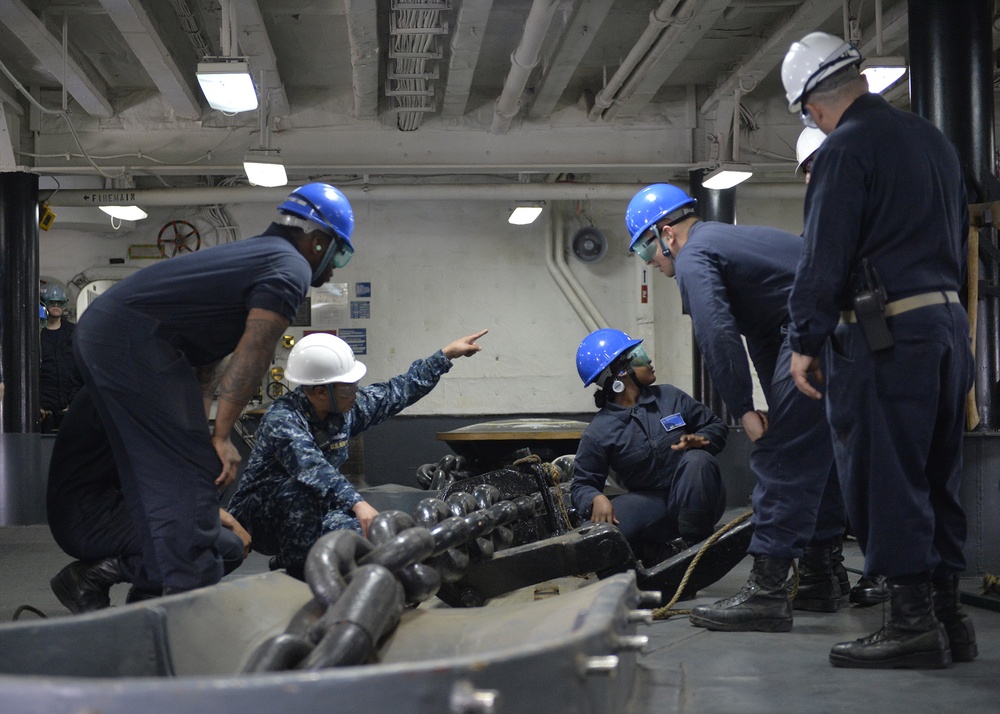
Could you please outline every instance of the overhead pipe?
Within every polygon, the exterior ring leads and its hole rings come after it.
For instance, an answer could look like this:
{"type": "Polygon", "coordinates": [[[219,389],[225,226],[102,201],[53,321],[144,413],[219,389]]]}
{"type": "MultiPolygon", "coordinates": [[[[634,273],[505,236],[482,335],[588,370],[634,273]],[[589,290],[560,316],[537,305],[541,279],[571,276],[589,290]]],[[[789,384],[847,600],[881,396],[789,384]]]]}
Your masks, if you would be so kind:
{"type": "Polygon", "coordinates": [[[640,64],[666,27],[671,24],[673,12],[683,0],[663,0],[659,6],[650,12],[648,25],[619,67],[604,87],[594,98],[594,104],[588,113],[588,119],[595,121],[601,118],[605,110],[613,104],[620,88],[629,78],[635,68],[640,64]]]}
{"type": "Polygon", "coordinates": [[[615,95],[608,100],[608,115],[604,117],[604,109],[601,116],[610,120],[616,112],[613,107],[627,102],[638,89],[648,73],[685,30],[692,20],[695,14],[695,5],[699,0],[682,0],[677,5],[676,13],[668,27],[661,32],[649,50],[629,75],[615,95]]]}
{"type": "Polygon", "coordinates": [[[532,70],[538,61],[541,48],[559,0],[534,0],[525,23],[525,29],[518,47],[511,55],[511,68],[500,96],[496,102],[494,116],[491,126],[491,133],[501,135],[506,133],[513,118],[520,108],[520,100],[532,70]]]}
{"type": "MultiPolygon", "coordinates": [[[[589,184],[566,182],[562,183],[500,184],[432,184],[339,186],[351,202],[427,200],[512,201],[520,200],[553,201],[609,200],[626,203],[644,183],[601,183],[589,184]]],[[[62,189],[41,197],[51,206],[76,207],[95,207],[99,205],[138,205],[142,207],[162,207],[252,203],[272,203],[276,205],[285,199],[290,191],[288,187],[217,187],[108,190],[62,189]]],[[[798,183],[746,183],[739,187],[739,195],[748,198],[775,198],[802,199],[805,187],[798,183]]]]}

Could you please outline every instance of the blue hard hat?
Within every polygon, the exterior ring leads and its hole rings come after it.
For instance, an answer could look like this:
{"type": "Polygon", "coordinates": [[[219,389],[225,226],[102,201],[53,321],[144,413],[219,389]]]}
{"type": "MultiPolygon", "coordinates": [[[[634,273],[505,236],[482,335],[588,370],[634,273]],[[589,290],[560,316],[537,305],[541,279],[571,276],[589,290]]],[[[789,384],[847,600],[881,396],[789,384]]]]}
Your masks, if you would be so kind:
{"type": "Polygon", "coordinates": [[[353,248],[351,237],[354,227],[353,210],[346,196],[338,189],[328,184],[316,182],[307,184],[294,190],[283,203],[278,206],[278,212],[291,214],[314,222],[327,229],[353,248]]]}
{"type": "Polygon", "coordinates": [[[629,247],[631,251],[640,236],[659,220],[682,208],[690,206],[693,210],[698,202],[682,190],[669,184],[661,183],[648,186],[640,190],[631,200],[627,209],[625,220],[631,239],[629,247]]]}
{"type": "Polygon", "coordinates": [[[625,333],[619,330],[610,328],[603,328],[593,332],[583,339],[578,348],[576,356],[576,361],[578,373],[585,386],[589,386],[620,356],[641,343],[642,339],[632,339],[625,333]]]}
{"type": "Polygon", "coordinates": [[[317,279],[326,269],[332,260],[336,268],[343,267],[354,253],[354,248],[351,238],[354,227],[353,210],[346,196],[338,189],[326,183],[314,182],[295,189],[279,207],[277,211],[311,221],[316,224],[323,230],[335,236],[337,245],[326,253],[320,265],[313,273],[313,280],[317,279]]]}
{"type": "Polygon", "coordinates": [[[42,303],[57,302],[64,304],[68,302],[67,297],[63,288],[56,284],[52,283],[48,283],[40,290],[40,300],[42,303]]]}

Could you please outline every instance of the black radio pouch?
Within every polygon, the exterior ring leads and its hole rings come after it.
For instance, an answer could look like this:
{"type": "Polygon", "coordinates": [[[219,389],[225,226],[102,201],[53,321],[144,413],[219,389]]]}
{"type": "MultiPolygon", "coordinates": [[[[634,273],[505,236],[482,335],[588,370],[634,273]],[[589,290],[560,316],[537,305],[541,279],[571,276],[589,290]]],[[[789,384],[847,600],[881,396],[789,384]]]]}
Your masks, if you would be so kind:
{"type": "Polygon", "coordinates": [[[870,265],[867,259],[862,259],[860,286],[856,292],[853,301],[855,315],[871,352],[879,352],[893,347],[894,341],[885,316],[886,293],[874,267],[870,265]]]}

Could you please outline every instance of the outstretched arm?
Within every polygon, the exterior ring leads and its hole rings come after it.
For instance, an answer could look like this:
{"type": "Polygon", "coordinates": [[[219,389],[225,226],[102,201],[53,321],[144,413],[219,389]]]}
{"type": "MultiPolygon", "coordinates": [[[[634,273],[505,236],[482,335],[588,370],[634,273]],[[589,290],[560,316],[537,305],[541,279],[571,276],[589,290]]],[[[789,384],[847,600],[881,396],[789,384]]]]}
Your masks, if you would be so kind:
{"type": "Polygon", "coordinates": [[[463,356],[467,357],[471,356],[482,349],[481,345],[476,344],[476,340],[488,333],[488,329],[484,329],[474,334],[469,335],[459,339],[451,343],[442,349],[443,354],[450,359],[463,356]]]}

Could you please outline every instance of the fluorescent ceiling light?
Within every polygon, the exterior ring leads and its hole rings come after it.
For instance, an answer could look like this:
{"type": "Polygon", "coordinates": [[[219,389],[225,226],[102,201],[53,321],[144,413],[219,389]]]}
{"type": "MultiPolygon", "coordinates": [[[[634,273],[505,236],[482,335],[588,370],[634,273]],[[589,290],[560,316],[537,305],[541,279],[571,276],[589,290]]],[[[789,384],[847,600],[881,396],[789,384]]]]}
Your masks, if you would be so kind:
{"type": "Polygon", "coordinates": [[[753,173],[751,164],[725,162],[704,176],[702,180],[702,186],[707,189],[718,190],[729,189],[750,178],[753,173]]]}
{"type": "Polygon", "coordinates": [[[245,156],[244,167],[248,180],[252,185],[267,187],[275,187],[287,185],[288,181],[286,171],[281,161],[278,150],[257,149],[249,151],[245,156]]]}
{"type": "Polygon", "coordinates": [[[147,218],[148,214],[142,209],[133,205],[131,206],[99,206],[100,210],[111,216],[120,220],[135,221],[141,220],[147,218]]]}
{"type": "Polygon", "coordinates": [[[521,205],[514,208],[508,219],[509,223],[517,225],[526,225],[534,222],[543,210],[543,205],[521,205]]]}
{"type": "Polygon", "coordinates": [[[867,77],[870,92],[881,93],[896,83],[906,72],[906,65],[903,57],[872,57],[864,60],[861,65],[861,73],[867,77]]]}
{"type": "Polygon", "coordinates": [[[214,109],[231,113],[250,111],[257,109],[258,105],[257,94],[249,70],[249,65],[245,60],[222,58],[206,58],[205,62],[198,63],[196,76],[209,105],[214,109]]]}

